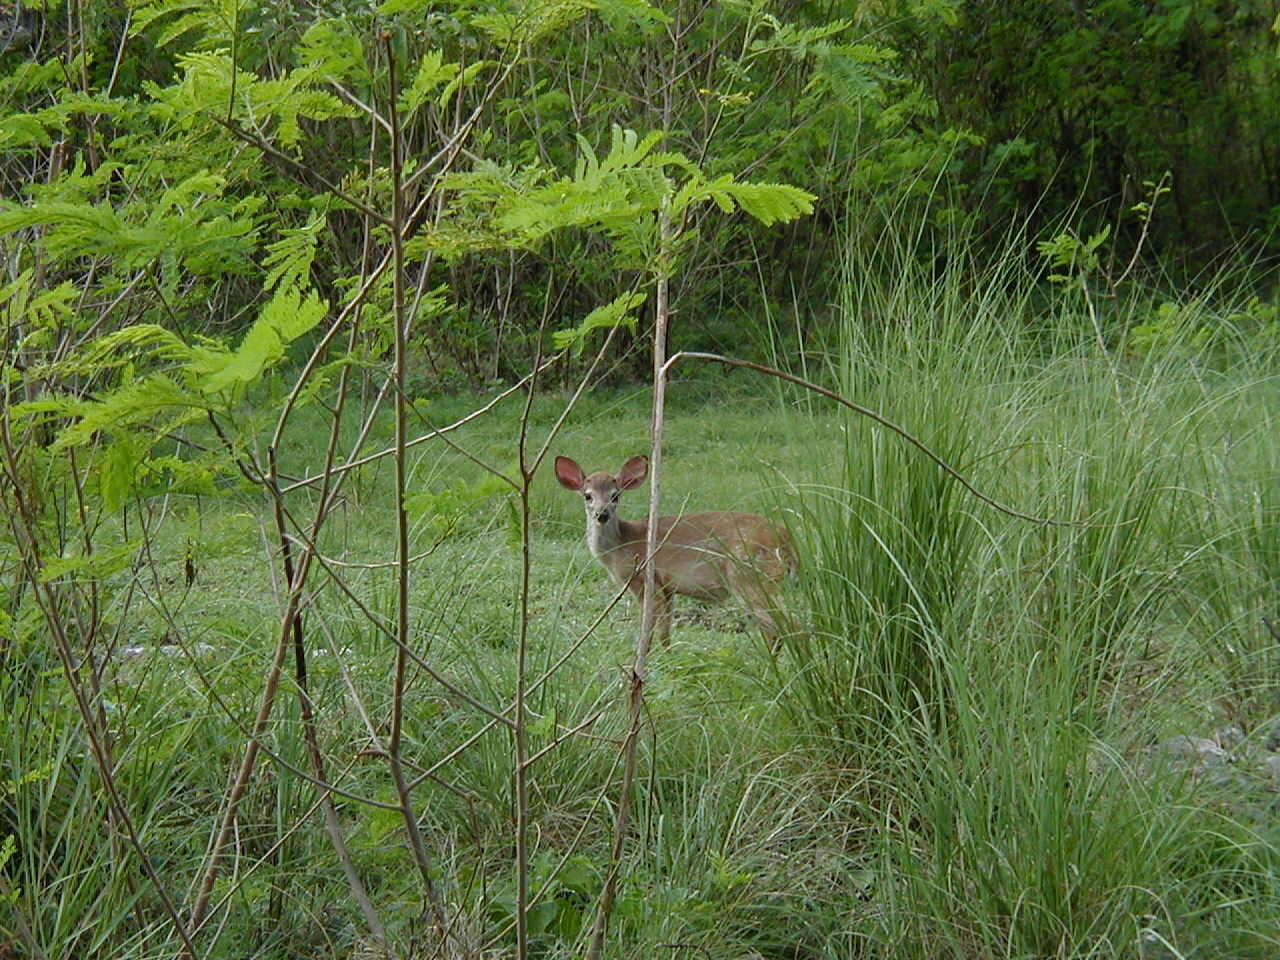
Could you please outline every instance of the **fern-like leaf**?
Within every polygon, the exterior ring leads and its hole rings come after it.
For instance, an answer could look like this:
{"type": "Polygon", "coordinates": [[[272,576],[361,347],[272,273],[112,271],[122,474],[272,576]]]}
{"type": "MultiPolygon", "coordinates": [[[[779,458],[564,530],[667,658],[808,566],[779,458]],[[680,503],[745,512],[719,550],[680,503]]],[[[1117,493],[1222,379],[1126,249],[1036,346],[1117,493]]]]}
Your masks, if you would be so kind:
{"type": "MultiPolygon", "coordinates": [[[[100,432],[146,423],[159,414],[169,411],[184,409],[188,418],[201,414],[207,405],[165,375],[154,374],[128,383],[96,401],[62,401],[59,416],[75,415],[77,419],[59,433],[52,447],[56,449],[81,446],[92,441],[100,432]]],[[[37,402],[26,406],[36,409],[41,404],[37,402]]]]}
{"type": "Polygon", "coordinates": [[[327,303],[313,293],[304,298],[297,288],[289,287],[278,291],[263,309],[234,352],[219,346],[205,346],[193,348],[191,361],[188,366],[196,388],[207,395],[250,383],[282,359],[287,345],[319,323],[327,311],[327,303]]]}
{"type": "Polygon", "coordinates": [[[497,43],[504,45],[527,45],[550,33],[563,30],[598,7],[595,0],[513,0],[503,12],[473,16],[472,23],[487,34],[497,43]]]}
{"type": "Polygon", "coordinates": [[[277,290],[288,287],[306,287],[320,237],[326,233],[327,219],[325,213],[317,211],[313,213],[307,224],[302,227],[282,230],[281,239],[267,246],[268,253],[263,262],[268,271],[263,285],[268,289],[277,290]]]}
{"type": "Polygon", "coordinates": [[[409,88],[403,91],[399,100],[399,108],[402,119],[409,117],[432,95],[455,80],[461,67],[456,63],[445,63],[441,51],[429,51],[420,61],[414,79],[409,88]]]}
{"type": "Polygon", "coordinates": [[[743,211],[767,226],[780,222],[789,222],[803,215],[811,215],[816,196],[796,187],[785,184],[751,183],[734,183],[725,188],[725,192],[734,199],[743,211]]]}
{"type": "Polygon", "coordinates": [[[634,313],[647,300],[647,295],[641,291],[621,295],[609,303],[592,310],[576,328],[558,331],[553,334],[553,341],[557,349],[573,348],[575,356],[581,356],[587,340],[592,330],[612,328],[624,324],[634,331],[636,320],[634,313]]]}

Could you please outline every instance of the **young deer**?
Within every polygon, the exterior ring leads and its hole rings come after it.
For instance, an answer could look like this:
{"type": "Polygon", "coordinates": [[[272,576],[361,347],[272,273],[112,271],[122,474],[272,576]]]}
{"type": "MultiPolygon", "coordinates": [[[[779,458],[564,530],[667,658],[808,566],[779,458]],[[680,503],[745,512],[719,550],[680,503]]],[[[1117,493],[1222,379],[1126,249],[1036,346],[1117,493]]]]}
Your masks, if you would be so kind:
{"type": "MultiPolygon", "coordinates": [[[[773,614],[777,609],[776,584],[793,565],[793,552],[787,532],[759,515],[741,512],[708,512],[659,518],[655,559],[655,629],[662,643],[669,643],[673,595],[679,594],[716,601],[732,593],[754,617],[772,648],[776,643],[777,629],[773,614]]],[[[625,584],[637,598],[643,598],[647,523],[624,521],[617,515],[620,492],[640,486],[648,474],[648,459],[638,455],[625,462],[617,478],[601,471],[586,476],[575,460],[557,456],[554,470],[561,485],[584,496],[589,550],[618,583],[625,584]]]]}

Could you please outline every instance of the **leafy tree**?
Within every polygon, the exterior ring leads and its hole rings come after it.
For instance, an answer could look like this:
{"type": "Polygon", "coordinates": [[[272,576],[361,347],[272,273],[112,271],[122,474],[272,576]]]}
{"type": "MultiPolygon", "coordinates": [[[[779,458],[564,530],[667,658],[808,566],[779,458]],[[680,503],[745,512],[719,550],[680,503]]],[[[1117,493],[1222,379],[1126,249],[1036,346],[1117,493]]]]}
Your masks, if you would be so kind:
{"type": "Polygon", "coordinates": [[[983,150],[969,155],[959,177],[986,222],[1009,223],[1030,216],[1038,223],[1050,223],[1078,205],[1088,212],[1088,230],[1115,223],[1134,246],[1145,225],[1127,212],[1144,197],[1143,184],[1171,171],[1171,213],[1151,225],[1156,249],[1194,251],[1210,256],[1249,229],[1268,226],[1280,201],[1280,70],[1268,32],[1275,5],[1251,0],[1171,0],[1156,5],[1125,0],[1007,4],[973,1],[954,5],[955,25],[941,30],[909,13],[892,28],[909,73],[936,96],[941,121],[982,138],[983,150]]]}

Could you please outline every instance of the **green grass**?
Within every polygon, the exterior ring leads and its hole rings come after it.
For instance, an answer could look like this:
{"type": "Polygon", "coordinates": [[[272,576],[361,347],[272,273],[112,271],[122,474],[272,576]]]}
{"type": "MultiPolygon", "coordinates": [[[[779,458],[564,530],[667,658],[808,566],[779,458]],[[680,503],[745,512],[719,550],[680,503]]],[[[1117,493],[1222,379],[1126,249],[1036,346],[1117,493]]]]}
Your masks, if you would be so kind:
{"type": "MultiPolygon", "coordinates": [[[[681,601],[673,643],[652,658],[634,811],[609,957],[1274,957],[1279,949],[1280,839],[1265,784],[1251,767],[1200,780],[1150,748],[1164,738],[1237,723],[1258,746],[1277,713],[1277,646],[1261,618],[1279,619],[1280,521],[1276,354],[1229,302],[1199,301],[1197,323],[1215,336],[1098,356],[1093,330],[1068,297],[1047,298],[1013,266],[949,270],[940,282],[911,269],[908,249],[852,274],[826,372],[845,394],[903,424],[990,494],[1020,510],[1086,525],[1043,526],[1005,516],[976,501],[899,438],[817,402],[735,374],[691,366],[672,388],[663,485],[666,510],[745,509],[777,513],[792,527],[803,561],[787,592],[791,622],[776,659],[735,612],[681,601]]],[[[241,489],[148,505],[152,543],[146,561],[101,583],[104,631],[147,652],[106,661],[101,680],[121,791],[152,864],[180,905],[188,902],[276,640],[281,589],[269,514],[256,493],[241,489]],[[185,586],[186,553],[196,560],[196,582],[185,586]],[[193,655],[157,651],[178,641],[193,655]]],[[[514,693],[519,559],[507,496],[451,448],[429,442],[413,451],[413,646],[450,687],[413,668],[404,731],[413,776],[447,758],[414,791],[439,883],[467,942],[498,956],[514,944],[512,742],[467,701],[502,709],[514,693]]],[[[534,941],[539,957],[577,956],[606,868],[636,604],[626,599],[587,636],[614,589],[583,544],[581,506],[543,468],[533,490],[530,676],[537,678],[585,639],[530,700],[530,782],[534,941]]],[[[35,618],[13,623],[0,688],[5,725],[0,834],[18,837],[0,888],[0,941],[62,957],[171,957],[176,945],[155,897],[112,825],[69,693],[35,618]]],[[[210,957],[372,956],[369,939],[316,812],[292,681],[285,682],[216,895],[218,932],[201,936],[210,957]]],[[[393,576],[386,563],[395,537],[387,461],[353,476],[322,544],[348,594],[327,581],[307,613],[310,685],[329,774],[347,792],[391,802],[386,765],[365,753],[371,729],[386,736],[393,645],[355,603],[385,624],[394,614],[393,576]]],[[[340,817],[357,869],[402,956],[426,957],[420,885],[397,814],[339,797],[340,817]]],[[[646,391],[589,392],[551,450],[611,471],[648,444],[646,391]]],[[[453,435],[480,459],[506,468],[514,460],[517,402],[453,435]]],[[[280,453],[286,473],[313,469],[322,420],[310,410],[280,453]]],[[[470,411],[476,398],[423,398],[417,409],[437,425],[470,411]]],[[[540,443],[566,400],[547,393],[532,408],[531,437],[540,443]]],[[[1153,309],[1137,301],[1116,312],[1114,338],[1153,309]]],[[[623,516],[641,517],[644,496],[633,493],[623,516]]]]}

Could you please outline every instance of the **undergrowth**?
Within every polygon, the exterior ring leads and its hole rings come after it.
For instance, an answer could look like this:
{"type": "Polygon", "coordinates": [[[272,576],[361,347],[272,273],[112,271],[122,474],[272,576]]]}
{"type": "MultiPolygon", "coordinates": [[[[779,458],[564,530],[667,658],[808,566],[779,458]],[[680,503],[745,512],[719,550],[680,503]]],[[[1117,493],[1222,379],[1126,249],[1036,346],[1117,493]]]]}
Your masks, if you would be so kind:
{"type": "MultiPolygon", "coordinates": [[[[1271,783],[1253,767],[1277,717],[1276,586],[1280,573],[1275,354],[1226,289],[1186,305],[1195,337],[1125,341],[1135,318],[1163,316],[1138,300],[1118,307],[1101,356],[1095,330],[1069,291],[1048,299],[1016,263],[980,269],[957,256],[940,283],[910,250],[887,249],[884,261],[851,265],[842,333],[829,358],[829,383],[908,429],[995,499],[1053,523],[1019,520],[979,502],[897,437],[811,400],[693,369],[672,386],[666,509],[757,509],[785,518],[802,558],[788,591],[789,627],[776,653],[744,629],[737,613],[681,602],[674,640],[651,663],[634,819],[613,926],[611,957],[1270,957],[1278,951],[1280,857],[1271,783]],[[1208,736],[1225,724],[1239,728],[1241,764],[1210,777],[1158,749],[1173,735],[1208,736]]],[[[156,870],[178,894],[194,884],[278,629],[281,586],[271,578],[269,520],[243,490],[148,507],[148,549],[132,566],[103,575],[101,628],[113,638],[95,664],[119,791],[156,870]]],[[[416,458],[414,643],[403,747],[459,940],[473,956],[500,955],[513,943],[511,735],[494,716],[513,697],[518,562],[505,495],[450,449],[424,446],[416,458]]],[[[563,667],[530,689],[531,939],[539,957],[571,957],[580,949],[608,864],[611,795],[637,609],[625,598],[592,630],[614,590],[582,544],[580,505],[544,476],[533,490],[530,676],[563,667]]],[[[112,865],[125,854],[62,675],[27,605],[5,620],[0,848],[0,944],[53,956],[171,956],[174,945],[149,885],[112,865]]],[[[391,708],[385,678],[392,599],[383,560],[392,528],[383,472],[374,464],[355,477],[321,550],[346,586],[314,598],[309,691],[354,864],[405,956],[432,956],[391,785],[368,754],[391,708]]],[[[250,786],[214,899],[220,926],[213,956],[375,956],[319,822],[294,690],[262,744],[270,762],[250,786]]],[[[611,472],[646,444],[644,395],[592,396],[570,421],[555,450],[611,472]]],[[[506,459],[517,411],[504,408],[457,435],[480,458],[506,459]]],[[[563,398],[545,395],[534,404],[530,429],[546,433],[563,398]]],[[[107,521],[137,537],[139,516],[125,509],[107,521]]],[[[423,413],[445,418],[458,401],[441,399],[423,413]]]]}

